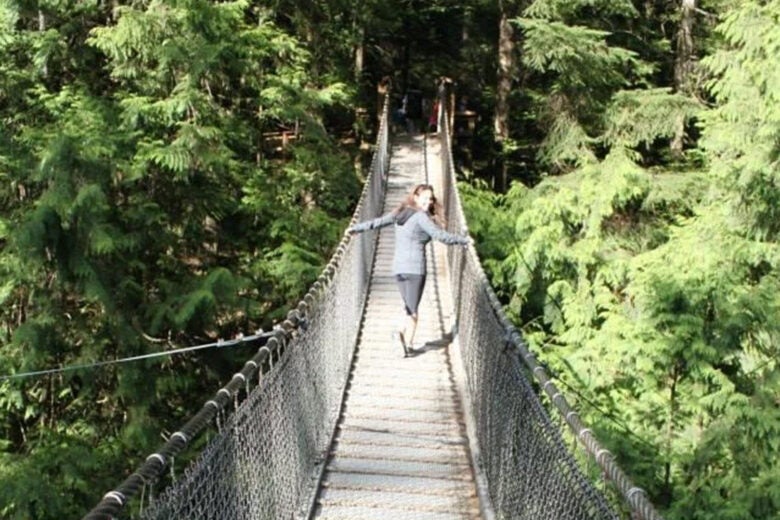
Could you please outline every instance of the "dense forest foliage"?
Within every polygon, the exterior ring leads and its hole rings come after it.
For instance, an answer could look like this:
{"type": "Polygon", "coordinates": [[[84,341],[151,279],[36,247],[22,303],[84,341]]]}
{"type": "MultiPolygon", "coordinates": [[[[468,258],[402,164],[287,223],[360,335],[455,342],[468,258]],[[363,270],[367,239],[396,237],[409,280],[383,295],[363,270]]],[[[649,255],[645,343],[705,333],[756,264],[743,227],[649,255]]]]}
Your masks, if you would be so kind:
{"type": "MultiPolygon", "coordinates": [[[[411,87],[433,96],[437,76],[451,76],[459,102],[479,115],[475,134],[460,140],[461,188],[480,254],[508,311],[596,435],[668,519],[780,519],[780,296],[780,68],[780,0],[733,0],[497,0],[299,0],[211,2],[201,0],[75,1],[0,0],[0,375],[147,354],[271,326],[305,290],[333,252],[361,189],[361,142],[370,142],[380,77],[392,76],[396,97],[411,87]]],[[[247,355],[238,348],[0,382],[0,518],[78,518],[158,444],[162,433],[175,430],[247,355]]]]}

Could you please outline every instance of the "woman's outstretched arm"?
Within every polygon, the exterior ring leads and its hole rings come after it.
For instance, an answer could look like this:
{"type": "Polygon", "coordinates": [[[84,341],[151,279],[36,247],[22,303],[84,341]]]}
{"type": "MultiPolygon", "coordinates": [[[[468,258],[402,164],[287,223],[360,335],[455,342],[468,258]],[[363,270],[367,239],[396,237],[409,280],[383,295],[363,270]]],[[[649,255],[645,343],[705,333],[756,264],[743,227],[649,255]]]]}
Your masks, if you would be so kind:
{"type": "Polygon", "coordinates": [[[348,232],[352,234],[384,227],[393,223],[395,218],[395,213],[389,213],[380,217],[359,223],[349,227],[348,232]]]}
{"type": "Polygon", "coordinates": [[[448,232],[438,227],[425,212],[419,212],[420,217],[419,222],[423,230],[433,239],[449,245],[459,244],[464,245],[471,243],[470,237],[457,235],[448,232]]]}

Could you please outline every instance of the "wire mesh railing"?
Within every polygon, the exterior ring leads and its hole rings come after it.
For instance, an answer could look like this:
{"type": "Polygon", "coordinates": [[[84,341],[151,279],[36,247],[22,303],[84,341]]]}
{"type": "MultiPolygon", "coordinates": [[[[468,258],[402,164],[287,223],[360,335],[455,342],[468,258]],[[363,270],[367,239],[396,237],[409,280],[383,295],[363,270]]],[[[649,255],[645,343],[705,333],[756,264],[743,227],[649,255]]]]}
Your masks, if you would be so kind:
{"type": "MultiPolygon", "coordinates": [[[[607,479],[618,491],[634,518],[645,520],[662,519],[640,488],[636,487],[617,465],[608,450],[603,449],[529,350],[518,330],[512,325],[490,285],[473,247],[467,249],[451,247],[448,251],[453,297],[456,304],[456,330],[465,372],[469,405],[480,458],[477,462],[484,474],[493,508],[499,518],[549,520],[613,519],[618,517],[603,495],[584,475],[571,451],[565,446],[560,429],[554,424],[527,375],[536,380],[586,451],[599,467],[607,479]]],[[[451,144],[450,119],[446,114],[447,86],[440,88],[439,134],[441,139],[443,198],[450,233],[462,233],[468,231],[457,188],[451,144]]]]}
{"type": "MultiPolygon", "coordinates": [[[[127,514],[126,506],[133,497],[140,500],[140,517],[144,519],[227,519],[287,518],[306,515],[314,496],[339,414],[360,326],[374,254],[375,242],[368,237],[350,240],[346,234],[328,265],[300,303],[274,331],[262,335],[261,348],[227,384],[205,403],[201,410],[115,489],[107,493],[96,507],[83,518],[90,520],[110,519],[127,514]],[[151,491],[178,455],[202,432],[216,422],[217,433],[183,474],[153,500],[151,491]],[[238,404],[239,394],[247,397],[238,404]]],[[[353,217],[352,223],[375,217],[382,208],[389,160],[388,105],[386,101],[381,119],[369,175],[353,217]]]]}

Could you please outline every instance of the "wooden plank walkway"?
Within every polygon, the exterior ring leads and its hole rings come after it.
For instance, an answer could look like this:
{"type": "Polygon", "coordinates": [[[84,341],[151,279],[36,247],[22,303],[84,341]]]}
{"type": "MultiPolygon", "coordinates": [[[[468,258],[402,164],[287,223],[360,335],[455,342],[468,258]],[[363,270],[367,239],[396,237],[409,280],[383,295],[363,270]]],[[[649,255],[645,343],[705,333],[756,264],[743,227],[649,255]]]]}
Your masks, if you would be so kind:
{"type": "MultiPolygon", "coordinates": [[[[394,239],[393,226],[380,230],[377,254],[369,288],[368,300],[342,413],[313,514],[317,519],[394,519],[436,520],[480,518],[480,511],[464,422],[450,358],[448,338],[451,302],[445,293],[443,245],[429,246],[426,286],[420,308],[420,318],[412,357],[404,358],[402,348],[390,338],[401,317],[402,305],[391,270],[394,239]]],[[[384,212],[396,207],[413,185],[425,181],[422,136],[400,140],[393,148],[384,212]]],[[[438,155],[428,153],[428,167],[430,172],[439,172],[438,155]]]]}

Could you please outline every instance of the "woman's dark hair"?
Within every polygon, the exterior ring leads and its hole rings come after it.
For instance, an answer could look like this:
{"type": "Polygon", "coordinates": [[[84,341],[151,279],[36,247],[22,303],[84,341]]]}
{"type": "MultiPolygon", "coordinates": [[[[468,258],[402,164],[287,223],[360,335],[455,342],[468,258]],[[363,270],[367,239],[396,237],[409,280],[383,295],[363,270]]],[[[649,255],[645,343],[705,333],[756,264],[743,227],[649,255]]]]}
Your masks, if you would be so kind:
{"type": "Polygon", "coordinates": [[[435,196],[433,186],[426,184],[418,184],[410,190],[401,204],[395,209],[394,213],[397,214],[407,208],[418,209],[426,209],[428,214],[434,222],[440,227],[446,227],[443,208],[435,196]],[[426,190],[431,192],[431,202],[428,208],[417,208],[415,200],[415,196],[426,190]]]}

